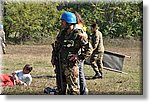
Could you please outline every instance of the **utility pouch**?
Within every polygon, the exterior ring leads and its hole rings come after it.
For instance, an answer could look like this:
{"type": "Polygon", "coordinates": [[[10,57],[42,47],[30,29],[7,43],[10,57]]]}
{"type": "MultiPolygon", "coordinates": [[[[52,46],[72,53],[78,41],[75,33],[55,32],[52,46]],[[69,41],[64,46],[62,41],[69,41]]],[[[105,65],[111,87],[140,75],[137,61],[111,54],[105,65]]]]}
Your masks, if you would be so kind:
{"type": "Polygon", "coordinates": [[[63,46],[67,48],[73,47],[74,45],[74,40],[64,40],[63,46]]]}

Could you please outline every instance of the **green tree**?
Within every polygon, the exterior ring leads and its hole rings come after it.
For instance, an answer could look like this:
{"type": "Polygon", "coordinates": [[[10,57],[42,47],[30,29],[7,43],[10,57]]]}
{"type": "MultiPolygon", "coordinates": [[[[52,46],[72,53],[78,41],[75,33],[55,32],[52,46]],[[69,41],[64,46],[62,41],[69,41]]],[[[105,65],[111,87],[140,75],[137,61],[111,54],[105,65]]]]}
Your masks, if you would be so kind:
{"type": "Polygon", "coordinates": [[[104,37],[115,38],[142,38],[143,32],[143,2],[133,2],[135,3],[127,2],[122,2],[118,3],[112,2],[108,3],[104,2],[89,2],[85,3],[77,2],[45,2],[13,2],[5,1],[4,4],[4,25],[6,34],[6,38],[13,38],[14,41],[19,43],[24,43],[25,41],[34,40],[36,41],[43,40],[52,36],[55,36],[60,29],[60,18],[61,14],[65,11],[77,11],[82,17],[87,27],[87,33],[90,34],[90,31],[89,26],[94,22],[95,22],[99,25],[101,33],[102,32],[104,36],[104,37]]]}

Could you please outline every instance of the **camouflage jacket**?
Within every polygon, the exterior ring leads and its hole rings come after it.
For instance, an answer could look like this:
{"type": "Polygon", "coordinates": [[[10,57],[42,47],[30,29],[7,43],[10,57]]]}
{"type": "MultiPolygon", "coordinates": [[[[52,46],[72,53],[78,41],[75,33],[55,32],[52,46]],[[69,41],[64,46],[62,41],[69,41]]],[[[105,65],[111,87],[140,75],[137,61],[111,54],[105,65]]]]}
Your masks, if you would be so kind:
{"type": "Polygon", "coordinates": [[[3,42],[1,43],[6,43],[5,36],[5,32],[1,30],[0,33],[0,40],[3,42]]]}
{"type": "Polygon", "coordinates": [[[94,50],[94,52],[104,52],[104,47],[103,42],[102,33],[99,31],[97,29],[95,33],[92,33],[92,35],[90,35],[89,39],[90,37],[90,41],[94,50]]]}
{"type": "Polygon", "coordinates": [[[54,57],[58,57],[59,54],[60,56],[60,58],[61,62],[65,63],[69,61],[69,54],[77,54],[79,59],[84,59],[88,57],[92,54],[92,50],[93,50],[88,41],[87,37],[85,37],[81,29],[75,29],[70,33],[68,35],[66,30],[62,30],[58,35],[55,42],[55,46],[52,54],[53,54],[54,57]],[[81,51],[79,54],[80,49],[81,51]]]}

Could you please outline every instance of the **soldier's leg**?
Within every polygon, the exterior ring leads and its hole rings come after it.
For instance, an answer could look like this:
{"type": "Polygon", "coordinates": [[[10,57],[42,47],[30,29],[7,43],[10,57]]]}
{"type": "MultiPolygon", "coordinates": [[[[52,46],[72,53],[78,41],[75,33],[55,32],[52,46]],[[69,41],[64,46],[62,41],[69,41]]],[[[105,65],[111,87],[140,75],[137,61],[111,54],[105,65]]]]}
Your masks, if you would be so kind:
{"type": "Polygon", "coordinates": [[[100,55],[99,53],[97,63],[99,72],[102,74],[103,66],[102,59],[103,61],[103,56],[104,52],[100,52],[100,55]]]}
{"type": "Polygon", "coordinates": [[[3,50],[3,54],[6,54],[6,52],[5,48],[1,49],[3,50]]]}
{"type": "Polygon", "coordinates": [[[96,62],[98,55],[94,54],[92,54],[90,59],[90,63],[95,73],[98,71],[98,67],[96,62]]]}
{"type": "Polygon", "coordinates": [[[68,66],[65,70],[66,82],[68,86],[69,90],[69,93],[72,95],[79,95],[80,94],[79,90],[78,79],[79,73],[78,75],[79,71],[78,66],[76,63],[74,66],[68,66]]]}
{"type": "Polygon", "coordinates": [[[95,71],[95,76],[91,79],[101,78],[101,74],[99,72],[98,65],[97,64],[98,54],[92,54],[90,60],[91,65],[94,71],[95,71]]]}
{"type": "Polygon", "coordinates": [[[3,42],[2,44],[2,48],[3,54],[6,54],[5,46],[6,46],[3,42]]]}

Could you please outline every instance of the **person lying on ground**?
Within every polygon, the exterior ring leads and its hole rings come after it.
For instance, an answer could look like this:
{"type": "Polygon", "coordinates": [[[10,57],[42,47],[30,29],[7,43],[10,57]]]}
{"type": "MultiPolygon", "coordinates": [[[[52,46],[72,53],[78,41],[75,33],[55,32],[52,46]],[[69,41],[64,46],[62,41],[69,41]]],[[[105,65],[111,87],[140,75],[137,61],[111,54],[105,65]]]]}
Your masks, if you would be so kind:
{"type": "Polygon", "coordinates": [[[0,74],[0,86],[9,86],[22,85],[29,86],[30,85],[32,81],[32,76],[31,78],[30,72],[31,72],[33,68],[28,64],[26,64],[23,68],[23,70],[18,70],[14,72],[10,75],[6,74],[0,74]]]}

